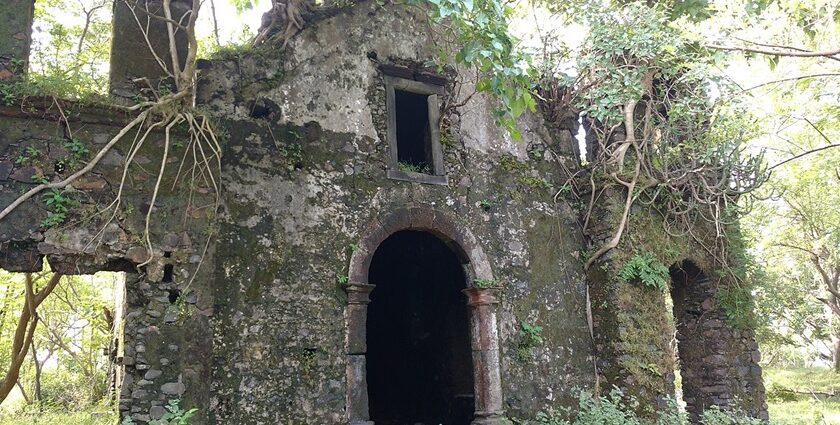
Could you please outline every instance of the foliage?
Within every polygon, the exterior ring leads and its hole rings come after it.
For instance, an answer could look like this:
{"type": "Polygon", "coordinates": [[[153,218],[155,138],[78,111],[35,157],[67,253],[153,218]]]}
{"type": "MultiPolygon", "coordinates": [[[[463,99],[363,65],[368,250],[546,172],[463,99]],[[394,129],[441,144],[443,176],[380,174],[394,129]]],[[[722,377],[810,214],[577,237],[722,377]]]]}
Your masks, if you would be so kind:
{"type": "MultiPolygon", "coordinates": [[[[588,147],[588,156],[595,159],[588,165],[596,182],[603,186],[617,186],[626,191],[626,200],[613,238],[595,252],[586,263],[587,269],[603,254],[617,246],[628,224],[630,210],[635,205],[646,207],[649,212],[663,217],[665,229],[672,237],[689,237],[696,240],[725,267],[726,242],[721,228],[734,222],[741,210],[737,199],[753,190],[765,180],[762,152],[754,153],[745,144],[752,137],[755,124],[748,111],[729,95],[734,89],[714,68],[721,54],[711,52],[682,31],[662,7],[632,1],[620,9],[602,10],[597,8],[585,15],[589,31],[577,60],[577,76],[571,83],[571,99],[563,90],[545,93],[547,103],[569,101],[582,113],[595,143],[588,147]],[[711,242],[695,232],[698,223],[718,229],[716,238],[711,242]]],[[[578,188],[589,190],[590,182],[587,177],[577,183],[578,188]]],[[[546,80],[555,81],[558,75],[547,75],[546,80]]]]}
{"type": "MultiPolygon", "coordinates": [[[[757,308],[764,325],[759,333],[764,350],[773,353],[785,352],[787,347],[797,349],[802,359],[818,359],[831,361],[840,367],[838,348],[833,342],[840,338],[840,300],[832,294],[837,291],[840,278],[840,211],[836,207],[840,201],[840,179],[836,165],[840,159],[840,152],[830,150],[807,160],[791,162],[775,173],[763,193],[768,199],[757,206],[757,214],[747,217],[745,224],[750,230],[756,253],[767,276],[756,289],[757,308]]],[[[813,139],[813,130],[801,129],[788,135],[792,141],[804,149],[822,144],[813,139]]],[[[829,137],[840,137],[840,126],[835,122],[825,121],[821,131],[829,137]]]]}
{"type": "MultiPolygon", "coordinates": [[[[165,407],[167,411],[160,419],[153,420],[148,424],[153,425],[189,425],[189,420],[197,413],[198,409],[194,408],[186,410],[180,407],[180,400],[174,399],[169,401],[165,407]]],[[[130,416],[125,416],[120,425],[134,425],[135,423],[130,416]]]]}
{"type": "Polygon", "coordinates": [[[650,252],[646,252],[642,254],[636,254],[627,261],[618,272],[619,278],[625,282],[629,282],[635,279],[639,279],[645,286],[653,287],[664,291],[668,289],[668,283],[670,279],[669,268],[664,265],[650,252]]]}
{"type": "MultiPolygon", "coordinates": [[[[459,48],[453,59],[456,63],[475,69],[480,75],[475,87],[478,92],[486,92],[492,94],[501,103],[495,113],[496,122],[507,130],[515,140],[522,136],[516,125],[516,121],[525,110],[535,111],[536,102],[531,92],[535,75],[529,56],[517,48],[517,40],[508,32],[508,24],[513,11],[511,6],[499,0],[427,0],[422,3],[429,5],[430,17],[442,28],[450,31],[451,45],[459,48]]],[[[446,53],[441,53],[440,61],[445,63],[450,59],[446,53]]],[[[417,4],[421,0],[413,0],[417,4]]]]}
{"type": "MultiPolygon", "coordinates": [[[[636,412],[646,409],[632,397],[626,395],[619,388],[613,388],[607,395],[597,396],[587,391],[579,391],[577,408],[565,408],[543,411],[537,414],[534,420],[513,420],[516,425],[589,425],[593,424],[626,425],[654,424],[659,425],[689,425],[686,413],[674,400],[670,400],[666,408],[658,410],[655,418],[640,418],[636,412]]],[[[768,399],[771,418],[770,425],[818,425],[832,423],[840,418],[840,402],[821,395],[816,401],[810,392],[831,392],[840,387],[838,375],[831,373],[829,369],[810,368],[786,370],[774,369],[765,369],[765,375],[771,389],[777,386],[802,392],[792,401],[785,401],[774,398],[768,399]]],[[[757,425],[765,423],[750,417],[739,411],[724,411],[714,406],[703,412],[700,419],[701,425],[757,425]]]]}
{"type": "Polygon", "coordinates": [[[64,143],[64,147],[68,150],[69,154],[68,164],[72,170],[79,165],[82,160],[89,155],[89,151],[86,146],[82,141],[77,138],[73,138],[64,143]]]}
{"type": "Polygon", "coordinates": [[[56,227],[64,223],[66,219],[66,216],[73,201],[66,195],[66,191],[58,189],[52,189],[44,195],[45,204],[48,210],[48,216],[41,222],[41,227],[48,228],[56,227]]]}
{"type": "Polygon", "coordinates": [[[499,287],[498,282],[494,279],[478,278],[473,281],[474,287],[479,288],[495,288],[499,287]]]}
{"type": "Polygon", "coordinates": [[[728,323],[739,329],[751,329],[755,328],[755,317],[754,312],[755,308],[754,299],[749,286],[732,285],[728,287],[719,287],[716,299],[726,316],[728,323]]]}
{"type": "Polygon", "coordinates": [[[527,187],[535,189],[550,189],[553,187],[549,181],[543,178],[530,175],[524,175],[519,178],[519,183],[527,187]]]}
{"type": "Polygon", "coordinates": [[[722,410],[717,406],[714,405],[705,410],[701,416],[700,422],[704,425],[764,425],[763,421],[759,419],[749,417],[738,412],[734,413],[722,410]]]}
{"type": "MultiPolygon", "coordinates": [[[[597,396],[586,390],[579,392],[577,405],[576,409],[565,408],[538,413],[534,421],[514,420],[517,425],[639,425],[647,424],[666,425],[688,425],[689,421],[686,412],[682,410],[676,401],[669,400],[666,408],[658,410],[654,419],[641,417],[635,412],[644,410],[632,396],[628,396],[619,388],[613,387],[606,396],[597,396]]],[[[723,411],[715,405],[703,412],[700,419],[701,425],[756,425],[765,424],[761,420],[750,417],[740,411],[723,411]]]]}
{"type": "Polygon", "coordinates": [[[18,165],[33,165],[34,162],[41,157],[41,151],[34,147],[30,146],[22,150],[15,159],[15,163],[18,165]]]}
{"type": "MultiPolygon", "coordinates": [[[[284,158],[287,167],[290,171],[300,167],[303,160],[303,151],[302,146],[298,143],[292,143],[285,146],[281,147],[280,151],[284,158]]],[[[288,133],[297,139],[300,139],[300,135],[292,130],[288,133]]]]}
{"type": "Polygon", "coordinates": [[[532,348],[542,345],[544,340],[541,334],[543,330],[542,326],[534,325],[523,320],[520,324],[519,338],[519,342],[517,346],[517,357],[521,360],[527,359],[532,348]]]}
{"type": "Polygon", "coordinates": [[[619,388],[613,387],[608,395],[602,397],[596,396],[588,391],[580,391],[578,397],[578,404],[575,410],[565,408],[558,411],[539,412],[536,416],[536,420],[529,423],[536,425],[581,425],[598,424],[621,425],[642,425],[642,421],[632,411],[638,407],[638,403],[634,399],[625,400],[625,396],[619,388]],[[571,421],[566,418],[573,417],[571,421]]]}
{"type": "MultiPolygon", "coordinates": [[[[30,357],[24,364],[19,380],[29,396],[35,396],[36,383],[41,387],[41,400],[33,400],[47,410],[80,410],[95,406],[106,396],[108,378],[105,374],[110,360],[102,352],[111,343],[112,329],[108,319],[112,305],[117,276],[112,273],[102,273],[94,276],[64,276],[56,287],[38,308],[39,324],[35,332],[33,344],[38,354],[37,359],[43,369],[41,376],[36,375],[34,360],[30,357]]],[[[24,280],[23,274],[0,271],[0,311],[13,312],[21,308],[23,301],[24,280]]],[[[0,366],[8,365],[10,349],[17,319],[14,314],[2,314],[0,318],[0,366]]],[[[42,286],[51,276],[47,268],[35,281],[36,288],[42,286]]]]}
{"type": "Polygon", "coordinates": [[[104,369],[93,370],[90,376],[81,370],[81,366],[68,359],[67,356],[61,356],[57,368],[44,370],[41,380],[42,394],[41,404],[54,409],[77,410],[81,407],[95,406],[107,396],[107,389],[108,378],[104,369]]]}
{"type": "Polygon", "coordinates": [[[235,8],[238,13],[242,13],[247,10],[253,9],[256,6],[257,0],[230,0],[230,2],[235,8]]]}
{"type": "Polygon", "coordinates": [[[398,165],[399,170],[405,172],[409,172],[425,174],[431,174],[428,164],[419,165],[408,162],[400,161],[398,165]]]}
{"type": "Polygon", "coordinates": [[[840,387],[840,376],[827,368],[770,368],[764,367],[763,374],[767,388],[768,408],[773,423],[781,425],[819,425],[840,422],[840,400],[826,395],[836,393],[840,387]]]}
{"type": "MultiPolygon", "coordinates": [[[[596,8],[601,9],[619,9],[636,0],[613,0],[609,1],[593,0],[568,0],[564,1],[550,0],[542,0],[535,2],[545,7],[551,12],[563,17],[569,22],[577,19],[596,8]]],[[[648,4],[657,4],[672,22],[684,17],[690,21],[700,22],[712,17],[715,11],[714,1],[704,0],[659,0],[655,2],[649,1],[648,4]]],[[[767,3],[766,0],[759,2],[749,2],[753,4],[767,3]]]]}
{"type": "Polygon", "coordinates": [[[587,424],[606,423],[618,425],[642,425],[632,412],[639,405],[634,400],[624,401],[624,395],[620,389],[613,387],[607,396],[597,398],[585,392],[581,393],[578,400],[578,410],[574,424],[587,424]]]}
{"type": "Polygon", "coordinates": [[[195,408],[185,410],[180,407],[180,400],[169,400],[166,406],[167,411],[160,420],[155,420],[150,423],[150,425],[189,425],[189,419],[196,415],[197,409],[195,408]]]}
{"type": "Polygon", "coordinates": [[[4,413],[0,412],[0,423],[7,425],[66,425],[70,424],[75,425],[112,425],[117,422],[116,415],[111,406],[99,406],[71,411],[64,409],[55,409],[47,407],[32,405],[22,410],[11,413],[4,413]]]}
{"type": "Polygon", "coordinates": [[[106,0],[47,0],[36,2],[34,30],[36,34],[32,50],[30,82],[39,93],[64,98],[81,98],[93,95],[104,95],[108,84],[107,64],[110,53],[111,13],[111,2],[106,0]]]}

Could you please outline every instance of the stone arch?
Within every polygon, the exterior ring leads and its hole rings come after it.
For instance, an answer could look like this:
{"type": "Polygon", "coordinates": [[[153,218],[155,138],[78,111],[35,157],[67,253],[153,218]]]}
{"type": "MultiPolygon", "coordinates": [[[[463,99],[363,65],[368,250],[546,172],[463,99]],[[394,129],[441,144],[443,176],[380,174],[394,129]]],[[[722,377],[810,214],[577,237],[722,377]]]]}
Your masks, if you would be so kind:
{"type": "Polygon", "coordinates": [[[355,250],[351,255],[348,275],[350,283],[368,283],[368,270],[374,253],[379,245],[392,234],[402,230],[419,230],[428,232],[433,234],[445,242],[456,253],[467,268],[468,274],[468,284],[472,285],[474,279],[493,281],[493,274],[487,257],[472,232],[466,227],[459,224],[448,215],[436,209],[426,206],[414,206],[398,209],[380,218],[373,220],[363,232],[363,236],[355,250]]]}
{"type": "Polygon", "coordinates": [[[670,265],[671,294],[676,331],[677,359],[682,379],[683,399],[692,422],[696,421],[703,411],[715,405],[724,409],[738,407],[754,417],[767,419],[766,408],[763,404],[764,390],[761,380],[761,370],[757,363],[760,356],[752,330],[738,330],[730,324],[718,299],[721,283],[712,278],[714,271],[709,269],[701,262],[687,258],[670,265]]]}
{"type": "Polygon", "coordinates": [[[475,279],[493,281],[492,269],[488,260],[473,233],[446,214],[429,206],[411,206],[398,209],[373,221],[365,230],[350,259],[347,292],[347,306],[345,311],[346,389],[346,418],[349,425],[372,425],[370,418],[366,368],[367,356],[367,313],[371,292],[376,286],[369,284],[368,276],[371,263],[379,245],[393,234],[406,230],[422,231],[432,234],[448,245],[464,267],[467,288],[463,290],[469,311],[469,329],[473,363],[473,376],[475,404],[473,425],[496,425],[506,423],[502,406],[502,397],[498,334],[495,308],[497,304],[496,289],[475,287],[475,279]]]}

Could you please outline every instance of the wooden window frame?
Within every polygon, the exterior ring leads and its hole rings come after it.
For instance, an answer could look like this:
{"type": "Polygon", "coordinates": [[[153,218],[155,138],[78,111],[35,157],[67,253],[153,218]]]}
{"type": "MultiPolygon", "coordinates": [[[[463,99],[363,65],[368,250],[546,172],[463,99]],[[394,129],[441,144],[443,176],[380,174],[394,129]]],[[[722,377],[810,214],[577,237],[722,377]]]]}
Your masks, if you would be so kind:
{"type": "Polygon", "coordinates": [[[440,102],[439,97],[445,93],[443,86],[389,75],[384,76],[386,91],[386,108],[388,113],[387,128],[387,135],[389,150],[388,167],[386,175],[390,179],[430,184],[448,185],[448,181],[443,160],[443,154],[440,142],[440,102]],[[432,174],[420,173],[400,170],[398,157],[396,95],[396,90],[427,96],[428,114],[432,160],[431,167],[432,174]]]}

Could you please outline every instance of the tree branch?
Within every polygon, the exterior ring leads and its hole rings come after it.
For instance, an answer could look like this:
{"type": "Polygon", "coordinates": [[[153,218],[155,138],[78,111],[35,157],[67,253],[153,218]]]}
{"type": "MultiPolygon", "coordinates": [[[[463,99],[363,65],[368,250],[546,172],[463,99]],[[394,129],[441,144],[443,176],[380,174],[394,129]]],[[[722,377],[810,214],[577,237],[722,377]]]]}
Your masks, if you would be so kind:
{"type": "Polygon", "coordinates": [[[786,82],[792,81],[796,81],[806,79],[828,77],[840,77],[840,73],[821,73],[815,74],[804,75],[771,81],[759,84],[742,90],[742,93],[760,88],[768,85],[786,82]]]}
{"type": "Polygon", "coordinates": [[[736,51],[760,54],[766,55],[792,57],[822,57],[833,60],[840,61],[840,57],[836,56],[840,54],[840,49],[825,51],[790,50],[790,51],[777,50],[753,48],[734,46],[706,45],[706,47],[714,50],[731,51],[736,51]]]}

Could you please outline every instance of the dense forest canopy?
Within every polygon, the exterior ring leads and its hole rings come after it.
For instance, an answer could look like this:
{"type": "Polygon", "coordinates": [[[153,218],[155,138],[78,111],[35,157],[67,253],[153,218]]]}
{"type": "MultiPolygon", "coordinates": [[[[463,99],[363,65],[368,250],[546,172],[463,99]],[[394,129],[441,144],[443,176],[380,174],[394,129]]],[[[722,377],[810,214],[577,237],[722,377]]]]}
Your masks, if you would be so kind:
{"type": "MultiPolygon", "coordinates": [[[[558,110],[572,107],[597,141],[580,152],[585,171],[574,175],[563,189],[588,202],[591,187],[615,187],[626,195],[617,233],[605,245],[593,247],[586,263],[587,268],[620,242],[634,207],[662,214],[668,233],[689,239],[698,220],[716,226],[719,238],[708,249],[751,299],[745,307],[734,294],[731,318],[757,324],[765,364],[776,367],[828,366],[840,374],[840,148],[840,4],[827,0],[671,0],[667,1],[549,0],[518,1],[482,0],[406,0],[427,13],[441,48],[436,66],[456,66],[475,71],[474,88],[496,98],[496,121],[514,140],[520,137],[517,120],[528,111],[541,113],[550,121],[558,110]]],[[[107,344],[114,326],[102,321],[101,311],[112,300],[111,286],[66,276],[38,308],[41,325],[30,336],[31,355],[20,373],[7,373],[4,398],[16,385],[28,402],[45,401],[59,405],[92,404],[106,396],[103,370],[108,365],[93,353],[107,344]],[[91,390],[68,400],[68,381],[91,390]],[[50,358],[62,371],[41,371],[50,358]]],[[[321,5],[302,0],[194,0],[195,13],[185,25],[191,37],[184,67],[163,61],[176,87],[123,107],[154,118],[156,127],[188,122],[193,142],[213,151],[219,149],[211,123],[190,105],[196,58],[253,49],[270,42],[283,46],[307,25],[308,10],[318,7],[352,7],[352,3],[321,5]]],[[[27,81],[0,85],[0,101],[10,105],[22,96],[35,94],[107,103],[111,0],[37,0],[30,72],[27,81]]],[[[17,311],[28,312],[20,294],[49,287],[47,272],[34,278],[0,274],[0,366],[13,366],[22,346],[16,339],[17,311]]],[[[44,182],[22,197],[45,196],[49,205],[63,205],[62,190],[72,181],[44,182]]],[[[103,154],[77,147],[79,172],[103,154]]],[[[55,208],[45,227],[61,226],[65,216],[55,208]]],[[[3,206],[0,220],[17,205],[3,206]]],[[[215,164],[207,165],[212,177],[215,164]]]]}

